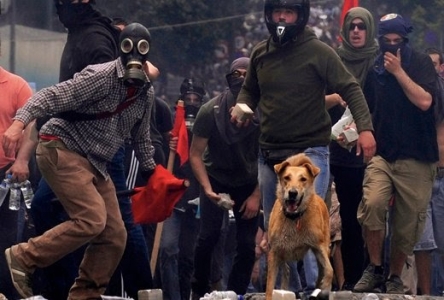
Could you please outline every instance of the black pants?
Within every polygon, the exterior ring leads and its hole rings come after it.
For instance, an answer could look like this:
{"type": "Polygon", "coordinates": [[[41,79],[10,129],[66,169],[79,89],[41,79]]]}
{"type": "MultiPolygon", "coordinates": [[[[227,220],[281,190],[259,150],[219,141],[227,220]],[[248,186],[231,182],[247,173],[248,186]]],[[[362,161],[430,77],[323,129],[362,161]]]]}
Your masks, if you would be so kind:
{"type": "Polygon", "coordinates": [[[342,243],[341,247],[344,267],[345,279],[346,283],[353,285],[359,280],[365,267],[365,253],[361,227],[357,220],[357,212],[358,206],[362,198],[362,187],[365,167],[356,168],[348,167],[343,167],[331,165],[330,168],[331,173],[334,177],[334,181],[336,186],[336,191],[340,205],[340,214],[342,221],[342,243]]]}
{"type": "MultiPolygon", "coordinates": [[[[9,203],[9,192],[0,208],[0,292],[4,294],[8,299],[20,299],[21,297],[16,291],[12,283],[9,269],[7,265],[5,256],[4,251],[8,248],[18,243],[18,221],[19,211],[9,210],[8,201],[9,203]]],[[[0,180],[3,180],[5,176],[5,171],[11,166],[9,165],[5,167],[0,169],[0,180]]]]}
{"type": "MultiPolygon", "coordinates": [[[[227,290],[231,290],[241,295],[245,294],[251,278],[251,274],[255,259],[255,237],[258,227],[258,217],[247,220],[241,218],[243,212],[238,212],[244,201],[250,196],[254,189],[255,185],[244,186],[235,188],[222,185],[210,177],[210,181],[214,192],[219,193],[228,193],[235,202],[233,209],[236,223],[236,253],[234,259],[232,268],[228,279],[227,290]]],[[[203,190],[201,190],[200,197],[200,217],[201,221],[199,234],[194,257],[194,275],[192,281],[192,292],[198,295],[202,296],[209,291],[209,280],[211,272],[211,260],[213,251],[219,239],[224,215],[224,211],[205,196],[203,190]]]]}

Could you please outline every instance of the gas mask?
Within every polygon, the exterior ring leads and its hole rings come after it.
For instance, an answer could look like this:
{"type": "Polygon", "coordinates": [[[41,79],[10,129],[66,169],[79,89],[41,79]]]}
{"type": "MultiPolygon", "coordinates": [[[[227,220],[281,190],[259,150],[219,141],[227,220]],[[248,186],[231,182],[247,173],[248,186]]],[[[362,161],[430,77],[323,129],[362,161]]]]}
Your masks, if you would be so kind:
{"type": "Polygon", "coordinates": [[[186,105],[185,108],[185,115],[187,119],[195,119],[200,108],[200,105],[199,107],[191,105],[186,105]]]}
{"type": "Polygon", "coordinates": [[[147,28],[138,23],[133,23],[126,26],[122,31],[120,35],[120,57],[125,70],[124,78],[123,78],[125,86],[141,87],[145,85],[147,81],[147,76],[143,70],[143,66],[147,60],[150,47],[151,37],[147,28]]]}
{"type": "MultiPolygon", "coordinates": [[[[188,130],[192,130],[194,123],[196,117],[202,104],[202,100],[199,96],[198,98],[198,102],[191,103],[187,103],[186,99],[185,101],[185,123],[188,130]]],[[[184,97],[185,100],[187,96],[184,97]]]]}

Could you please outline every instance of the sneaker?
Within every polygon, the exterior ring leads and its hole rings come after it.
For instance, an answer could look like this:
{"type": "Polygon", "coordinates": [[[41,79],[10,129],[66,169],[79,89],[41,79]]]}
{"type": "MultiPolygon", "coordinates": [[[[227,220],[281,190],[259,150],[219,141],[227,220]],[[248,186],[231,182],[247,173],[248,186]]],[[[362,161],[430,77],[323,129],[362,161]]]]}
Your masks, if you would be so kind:
{"type": "Polygon", "coordinates": [[[22,297],[27,298],[33,296],[31,280],[31,274],[24,270],[19,264],[15,258],[12,252],[11,248],[7,248],[5,251],[6,260],[10,271],[11,279],[17,291],[22,297]]]}
{"type": "Polygon", "coordinates": [[[393,275],[385,282],[386,292],[388,294],[405,294],[404,290],[404,286],[402,281],[399,276],[393,275]]]}
{"type": "Polygon", "coordinates": [[[353,292],[363,293],[364,292],[380,292],[380,287],[384,282],[384,275],[382,274],[375,274],[374,272],[375,266],[371,264],[369,264],[367,268],[365,270],[361,278],[356,284],[353,289],[353,292]]]}

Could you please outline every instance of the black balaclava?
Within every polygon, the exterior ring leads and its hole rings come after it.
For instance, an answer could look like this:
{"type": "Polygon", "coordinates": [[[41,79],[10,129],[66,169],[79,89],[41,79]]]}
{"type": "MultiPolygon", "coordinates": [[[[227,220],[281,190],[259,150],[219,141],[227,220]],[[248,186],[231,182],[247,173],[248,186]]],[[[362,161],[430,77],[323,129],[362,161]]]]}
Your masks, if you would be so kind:
{"type": "Polygon", "coordinates": [[[380,50],[380,53],[376,59],[374,68],[378,75],[386,74],[386,71],[384,65],[384,53],[389,52],[397,56],[397,50],[400,49],[401,59],[401,65],[405,70],[410,64],[410,59],[412,50],[409,44],[408,34],[413,31],[413,27],[402,16],[398,14],[391,13],[382,17],[379,22],[378,27],[378,38],[380,50]],[[383,43],[383,36],[390,33],[394,33],[398,34],[403,38],[403,42],[396,45],[390,45],[383,43]]]}
{"type": "Polygon", "coordinates": [[[395,55],[398,49],[401,49],[401,53],[405,49],[408,42],[408,34],[413,31],[413,27],[400,15],[396,14],[388,14],[382,17],[378,25],[378,37],[381,53],[389,52],[395,55]],[[383,41],[383,36],[390,33],[394,33],[399,34],[403,38],[403,42],[396,45],[386,44],[383,41]]]}
{"type": "Polygon", "coordinates": [[[242,57],[233,61],[230,66],[230,73],[226,77],[229,89],[227,89],[215,98],[214,112],[215,122],[221,138],[229,145],[236,143],[240,141],[249,135],[258,130],[259,123],[257,121],[260,119],[256,109],[254,117],[250,121],[250,125],[245,128],[238,128],[235,124],[230,121],[231,117],[230,111],[236,104],[236,99],[244,81],[244,77],[237,77],[233,76],[233,71],[241,69],[247,69],[250,61],[249,57],[242,57]]]}
{"type": "Polygon", "coordinates": [[[95,11],[90,3],[94,2],[86,3],[71,3],[71,0],[65,0],[61,2],[64,4],[59,4],[59,1],[55,1],[56,11],[59,17],[60,22],[64,25],[65,28],[70,29],[81,24],[86,21],[89,17],[94,15],[95,11]]]}
{"type": "Polygon", "coordinates": [[[242,57],[233,61],[230,67],[230,73],[226,75],[227,85],[228,83],[229,88],[235,99],[236,99],[241,89],[244,79],[243,77],[237,77],[237,78],[233,76],[233,72],[239,69],[247,69],[250,61],[251,60],[247,57],[242,57]]]}
{"type": "Polygon", "coordinates": [[[147,76],[143,70],[143,66],[148,58],[148,54],[150,49],[151,37],[148,29],[141,24],[137,23],[133,23],[126,26],[121,32],[119,40],[121,61],[125,69],[124,80],[125,85],[139,87],[144,86],[147,81],[147,76]]]}

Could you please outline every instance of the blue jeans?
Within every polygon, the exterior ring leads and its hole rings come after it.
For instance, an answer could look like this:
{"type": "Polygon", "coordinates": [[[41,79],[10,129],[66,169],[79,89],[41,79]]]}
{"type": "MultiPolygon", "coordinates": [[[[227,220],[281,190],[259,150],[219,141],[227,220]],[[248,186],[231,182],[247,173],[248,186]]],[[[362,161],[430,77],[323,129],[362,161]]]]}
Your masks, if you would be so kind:
{"type": "Polygon", "coordinates": [[[437,176],[434,182],[431,199],[432,215],[434,237],[437,247],[433,255],[433,262],[432,269],[433,267],[432,286],[432,295],[442,295],[444,288],[444,230],[441,223],[444,218],[444,176],[437,176]]]}
{"type": "MultiPolygon", "coordinates": [[[[268,230],[269,217],[276,198],[276,193],[277,177],[273,169],[269,165],[265,163],[265,159],[260,152],[258,163],[258,168],[259,172],[258,176],[260,189],[262,197],[264,214],[265,230],[268,230]]],[[[329,182],[330,173],[329,162],[329,150],[327,146],[307,148],[304,152],[313,162],[321,170],[315,180],[315,189],[317,194],[324,199],[327,193],[329,182]]],[[[304,289],[304,293],[311,293],[315,288],[318,275],[318,271],[316,259],[311,250],[305,256],[303,261],[304,267],[305,281],[306,285],[304,289]]],[[[298,284],[294,285],[292,279],[289,286],[293,291],[298,292],[298,284]]],[[[297,275],[291,272],[289,276],[295,278],[297,275]]],[[[295,270],[296,266],[292,266],[290,270],[295,270]]]]}
{"type": "MultiPolygon", "coordinates": [[[[148,250],[141,224],[135,224],[132,212],[131,201],[129,197],[118,197],[119,206],[122,217],[127,233],[126,248],[119,265],[111,278],[106,295],[121,296],[120,282],[123,277],[124,289],[130,298],[137,299],[139,290],[151,289],[153,287],[148,250]]],[[[123,146],[115,155],[112,162],[107,165],[107,170],[114,184],[117,191],[127,190],[124,165],[125,153],[123,146]]]]}
{"type": "Polygon", "coordinates": [[[168,219],[164,221],[160,245],[160,252],[159,256],[160,262],[160,272],[164,300],[188,300],[190,296],[192,272],[194,268],[193,264],[194,250],[200,221],[196,219],[194,210],[189,207],[183,211],[174,209],[172,214],[168,219]]]}
{"type": "MultiPolygon", "coordinates": [[[[129,197],[119,197],[119,204],[120,209],[127,231],[127,241],[125,251],[121,261],[109,284],[107,294],[121,295],[120,282],[121,273],[124,280],[125,289],[130,297],[137,299],[137,292],[141,289],[148,289],[152,287],[152,280],[149,265],[150,267],[147,248],[141,226],[134,224],[131,208],[131,203],[129,197]]],[[[85,246],[64,257],[54,264],[42,270],[36,270],[35,276],[34,292],[41,294],[49,300],[67,299],[69,290],[78,274],[78,269],[83,256],[85,246]]],[[[31,208],[31,212],[34,222],[36,233],[38,236],[69,218],[58,201],[54,201],[55,196],[51,189],[44,179],[42,178],[35,193],[31,208]]],[[[115,186],[117,191],[122,190],[126,190],[124,167],[124,148],[121,148],[116,154],[112,162],[108,164],[108,171],[115,186]]]]}

